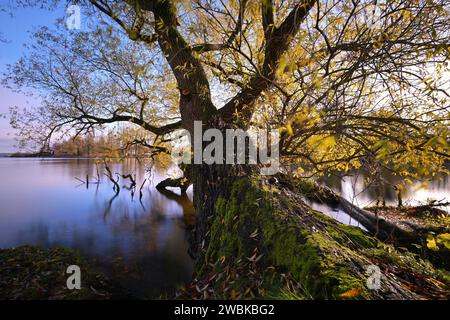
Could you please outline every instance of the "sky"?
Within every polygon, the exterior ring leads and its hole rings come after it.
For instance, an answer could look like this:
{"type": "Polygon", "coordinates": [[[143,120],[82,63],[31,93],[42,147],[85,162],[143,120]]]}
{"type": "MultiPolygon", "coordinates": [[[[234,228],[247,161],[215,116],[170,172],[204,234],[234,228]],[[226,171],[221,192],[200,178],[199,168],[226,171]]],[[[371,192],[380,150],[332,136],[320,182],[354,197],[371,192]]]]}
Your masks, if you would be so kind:
{"type": "MultiPolygon", "coordinates": [[[[15,0],[0,0],[0,39],[5,39],[6,43],[0,41],[0,79],[2,79],[8,64],[14,64],[25,52],[24,44],[28,43],[32,40],[30,32],[34,31],[40,26],[47,26],[51,28],[55,25],[56,21],[67,15],[65,11],[64,1],[61,1],[61,5],[56,9],[52,11],[44,9],[34,8],[27,8],[13,9],[12,16],[8,4],[15,0]]],[[[0,82],[0,153],[9,153],[19,151],[14,145],[16,144],[15,137],[16,131],[10,126],[9,119],[9,108],[13,106],[32,108],[34,106],[38,105],[38,101],[33,101],[32,97],[17,93],[1,85],[0,82]]],[[[213,88],[216,88],[216,92],[220,92],[220,94],[213,94],[213,100],[218,105],[222,105],[227,99],[233,95],[233,92],[225,93],[220,89],[220,84],[213,84],[213,88]]],[[[83,23],[83,12],[81,12],[81,30],[86,27],[83,23]]]]}
{"type": "MultiPolygon", "coordinates": [[[[6,40],[6,43],[0,41],[0,78],[2,78],[8,64],[13,64],[21,57],[24,51],[23,45],[31,40],[29,31],[34,31],[37,27],[45,25],[50,27],[53,26],[56,20],[64,16],[65,12],[63,6],[52,11],[43,9],[33,8],[23,8],[12,11],[13,16],[10,15],[8,7],[9,0],[0,0],[0,34],[2,39],[6,40]]],[[[7,117],[0,117],[0,153],[8,153],[16,151],[14,137],[14,132],[9,123],[9,107],[13,106],[17,106],[21,107],[26,106],[31,107],[37,104],[25,95],[13,92],[0,84],[0,114],[7,117]]]]}

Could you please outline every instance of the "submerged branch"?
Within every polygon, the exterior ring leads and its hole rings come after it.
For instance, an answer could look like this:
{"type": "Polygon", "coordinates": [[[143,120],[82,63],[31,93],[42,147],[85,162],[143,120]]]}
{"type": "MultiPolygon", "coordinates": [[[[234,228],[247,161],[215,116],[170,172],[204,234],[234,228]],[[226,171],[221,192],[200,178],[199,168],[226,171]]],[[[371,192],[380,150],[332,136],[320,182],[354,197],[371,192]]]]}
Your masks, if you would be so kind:
{"type": "Polygon", "coordinates": [[[106,163],[106,160],[105,163],[105,170],[108,172],[105,174],[113,184],[114,185],[113,190],[117,193],[115,194],[119,194],[120,190],[120,187],[117,181],[115,180],[114,179],[112,173],[110,169],[106,163]]]}

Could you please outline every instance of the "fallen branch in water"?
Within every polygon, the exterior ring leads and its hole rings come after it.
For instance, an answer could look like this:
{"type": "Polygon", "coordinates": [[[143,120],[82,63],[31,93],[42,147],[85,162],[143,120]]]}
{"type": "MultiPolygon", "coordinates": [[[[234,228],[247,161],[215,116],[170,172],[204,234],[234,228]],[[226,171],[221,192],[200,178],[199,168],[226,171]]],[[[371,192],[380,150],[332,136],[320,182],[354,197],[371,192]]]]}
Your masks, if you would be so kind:
{"type": "Polygon", "coordinates": [[[100,182],[100,175],[98,166],[98,162],[96,161],[95,165],[96,163],[96,168],[97,180],[99,184],[100,182]]]}
{"type": "Polygon", "coordinates": [[[114,185],[113,189],[116,193],[117,195],[120,191],[120,187],[117,181],[115,180],[114,179],[112,173],[110,169],[106,163],[106,160],[105,163],[105,170],[108,172],[105,174],[113,184],[114,185]]]}
{"type": "Polygon", "coordinates": [[[313,181],[303,181],[299,179],[289,179],[286,175],[280,174],[276,176],[279,184],[292,188],[295,186],[300,191],[303,196],[312,201],[327,204],[333,207],[340,206],[344,212],[364,226],[372,235],[376,235],[380,239],[385,241],[394,237],[403,241],[408,242],[412,241],[415,237],[416,226],[410,225],[398,225],[370,211],[358,207],[342,197],[326,186],[322,186],[313,181]]]}
{"type": "Polygon", "coordinates": [[[166,189],[168,187],[176,187],[180,188],[181,192],[182,193],[186,193],[187,190],[189,186],[189,184],[186,180],[186,178],[182,177],[184,178],[167,178],[158,183],[156,186],[157,189],[160,190],[166,189]]]}
{"type": "Polygon", "coordinates": [[[445,207],[450,206],[450,202],[446,201],[446,199],[444,198],[440,200],[432,200],[427,202],[427,203],[417,206],[417,208],[424,208],[441,207],[445,207]]]}
{"type": "Polygon", "coordinates": [[[147,179],[145,178],[142,183],[139,190],[139,199],[141,202],[143,195],[142,190],[144,185],[145,185],[147,179]]]}
{"type": "Polygon", "coordinates": [[[131,174],[125,175],[121,175],[117,173],[115,173],[119,175],[124,179],[130,179],[130,181],[131,183],[129,188],[131,189],[135,187],[136,186],[136,182],[132,175],[131,174]]]}
{"type": "Polygon", "coordinates": [[[74,177],[74,178],[84,184],[85,182],[85,181],[77,177],[74,177]]]}
{"type": "Polygon", "coordinates": [[[74,177],[75,179],[79,181],[83,184],[86,184],[88,188],[89,184],[98,184],[100,183],[100,179],[98,178],[96,179],[99,179],[95,182],[90,182],[89,179],[89,175],[86,175],[86,180],[83,180],[77,177],[74,177]]]}

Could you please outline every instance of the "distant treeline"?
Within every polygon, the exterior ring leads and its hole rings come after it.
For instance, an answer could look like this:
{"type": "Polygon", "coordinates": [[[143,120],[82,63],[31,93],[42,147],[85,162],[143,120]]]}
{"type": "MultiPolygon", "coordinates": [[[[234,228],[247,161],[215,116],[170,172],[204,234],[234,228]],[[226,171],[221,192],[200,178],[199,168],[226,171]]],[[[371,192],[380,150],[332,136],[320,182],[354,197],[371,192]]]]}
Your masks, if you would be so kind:
{"type": "Polygon", "coordinates": [[[49,150],[34,152],[19,152],[8,155],[11,157],[107,157],[111,158],[132,157],[143,157],[148,156],[151,150],[136,141],[146,141],[143,137],[136,138],[136,132],[127,130],[119,132],[112,131],[105,134],[94,135],[88,134],[82,136],[70,137],[53,143],[49,150]]]}

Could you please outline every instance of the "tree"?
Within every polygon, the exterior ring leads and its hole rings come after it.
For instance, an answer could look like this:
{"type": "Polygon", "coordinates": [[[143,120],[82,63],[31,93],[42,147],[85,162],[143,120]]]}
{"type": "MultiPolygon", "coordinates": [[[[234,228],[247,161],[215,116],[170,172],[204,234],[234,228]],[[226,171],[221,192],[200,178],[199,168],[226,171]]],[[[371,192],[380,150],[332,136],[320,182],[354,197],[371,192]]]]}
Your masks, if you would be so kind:
{"type": "MultiPolygon", "coordinates": [[[[194,121],[202,121],[203,128],[238,128],[261,127],[280,128],[281,159],[284,169],[293,169],[297,175],[320,175],[335,170],[347,171],[365,166],[382,167],[401,175],[406,179],[432,176],[438,172],[445,172],[444,161],[448,158],[449,84],[448,62],[450,53],[449,10],[446,0],[337,1],[294,0],[290,1],[227,1],[199,0],[195,1],[92,0],[80,2],[90,18],[86,32],[58,33],[45,28],[35,34],[36,46],[31,55],[13,67],[5,81],[21,86],[33,86],[47,95],[37,121],[44,125],[47,139],[56,130],[68,125],[81,133],[95,126],[121,121],[128,121],[149,131],[163,142],[172,131],[181,127],[193,134],[194,121]],[[166,120],[179,116],[179,122],[166,120]]],[[[201,261],[208,256],[215,218],[226,211],[221,199],[232,194],[233,185],[254,172],[254,166],[204,165],[192,165],[191,179],[194,186],[194,204],[197,212],[196,253],[201,261]]],[[[31,123],[18,114],[15,121],[26,131],[31,123]]]]}

